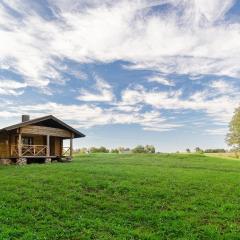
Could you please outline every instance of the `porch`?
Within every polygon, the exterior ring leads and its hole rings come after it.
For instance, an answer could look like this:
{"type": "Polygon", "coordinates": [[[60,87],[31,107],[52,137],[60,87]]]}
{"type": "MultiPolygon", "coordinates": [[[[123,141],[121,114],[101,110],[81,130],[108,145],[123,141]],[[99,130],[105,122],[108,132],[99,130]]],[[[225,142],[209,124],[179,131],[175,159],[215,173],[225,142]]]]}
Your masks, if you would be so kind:
{"type": "Polygon", "coordinates": [[[10,142],[9,147],[10,158],[35,158],[56,159],[71,159],[73,150],[73,134],[62,132],[58,129],[53,131],[53,128],[41,127],[36,127],[39,132],[33,131],[36,129],[31,125],[31,134],[24,128],[19,131],[19,132],[12,135],[9,140],[10,142]],[[64,141],[69,141],[68,147],[64,146],[64,141]]]}

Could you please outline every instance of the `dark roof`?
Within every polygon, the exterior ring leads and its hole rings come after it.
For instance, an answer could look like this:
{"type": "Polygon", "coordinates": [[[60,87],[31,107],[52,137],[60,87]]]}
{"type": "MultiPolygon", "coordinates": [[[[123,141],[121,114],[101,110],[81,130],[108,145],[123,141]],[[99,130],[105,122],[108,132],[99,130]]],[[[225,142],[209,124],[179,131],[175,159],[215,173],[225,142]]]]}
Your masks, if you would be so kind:
{"type": "Polygon", "coordinates": [[[42,117],[33,119],[28,121],[22,122],[18,124],[13,125],[0,129],[0,133],[2,131],[9,131],[22,127],[29,125],[38,123],[46,121],[52,121],[56,123],[62,127],[68,130],[73,133],[75,138],[85,137],[85,135],[70,126],[52,115],[42,117]]]}

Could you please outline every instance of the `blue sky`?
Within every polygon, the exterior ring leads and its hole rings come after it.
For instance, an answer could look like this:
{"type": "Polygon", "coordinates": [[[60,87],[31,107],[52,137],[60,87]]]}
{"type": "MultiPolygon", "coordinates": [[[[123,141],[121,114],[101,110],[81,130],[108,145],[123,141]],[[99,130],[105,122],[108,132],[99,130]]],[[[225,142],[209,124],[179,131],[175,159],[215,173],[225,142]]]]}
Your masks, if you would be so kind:
{"type": "Polygon", "coordinates": [[[32,118],[44,115],[52,114],[72,125],[87,135],[85,139],[75,140],[75,147],[101,146],[114,147],[124,146],[132,147],[138,144],[154,144],[159,151],[175,151],[198,146],[203,148],[226,147],[224,140],[228,125],[234,110],[240,103],[240,1],[226,0],[199,1],[195,0],[144,0],[134,1],[122,0],[118,1],[52,0],[31,1],[27,0],[0,0],[0,127],[19,122],[21,114],[30,114],[32,118]]]}

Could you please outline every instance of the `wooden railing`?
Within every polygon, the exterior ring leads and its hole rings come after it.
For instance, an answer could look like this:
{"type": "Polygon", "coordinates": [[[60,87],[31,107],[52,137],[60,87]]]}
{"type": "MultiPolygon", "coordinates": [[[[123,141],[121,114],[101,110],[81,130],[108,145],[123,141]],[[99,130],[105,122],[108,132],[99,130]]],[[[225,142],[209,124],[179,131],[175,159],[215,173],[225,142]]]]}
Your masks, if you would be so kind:
{"type": "MultiPolygon", "coordinates": [[[[21,145],[21,156],[24,157],[46,157],[47,155],[48,150],[47,145],[21,145]]],[[[11,148],[11,157],[18,157],[19,155],[19,146],[17,145],[12,145],[11,148]]],[[[63,147],[62,149],[61,156],[66,157],[70,156],[71,154],[71,148],[69,147],[63,147]]]]}
{"type": "MultiPolygon", "coordinates": [[[[47,154],[47,145],[21,145],[21,156],[27,157],[28,156],[46,156],[47,154]]],[[[19,146],[17,145],[12,145],[11,148],[11,156],[19,156],[19,146]]]]}
{"type": "Polygon", "coordinates": [[[71,147],[63,147],[62,150],[62,156],[70,156],[70,151],[71,153],[70,148],[71,147]]]}

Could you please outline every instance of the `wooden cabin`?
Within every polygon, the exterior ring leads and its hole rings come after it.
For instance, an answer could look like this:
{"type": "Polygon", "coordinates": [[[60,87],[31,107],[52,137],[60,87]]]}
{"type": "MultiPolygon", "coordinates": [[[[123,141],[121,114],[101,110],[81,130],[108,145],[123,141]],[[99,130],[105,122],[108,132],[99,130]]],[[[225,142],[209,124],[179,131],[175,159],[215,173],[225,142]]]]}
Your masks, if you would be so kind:
{"type": "Polygon", "coordinates": [[[21,164],[35,162],[50,162],[53,160],[63,161],[72,159],[73,147],[73,139],[78,138],[85,137],[85,135],[68,125],[62,121],[51,115],[38,118],[30,120],[30,115],[23,115],[21,123],[0,129],[0,160],[7,160],[16,163],[21,164]],[[68,147],[64,147],[63,141],[68,139],[70,142],[68,147]]]}

